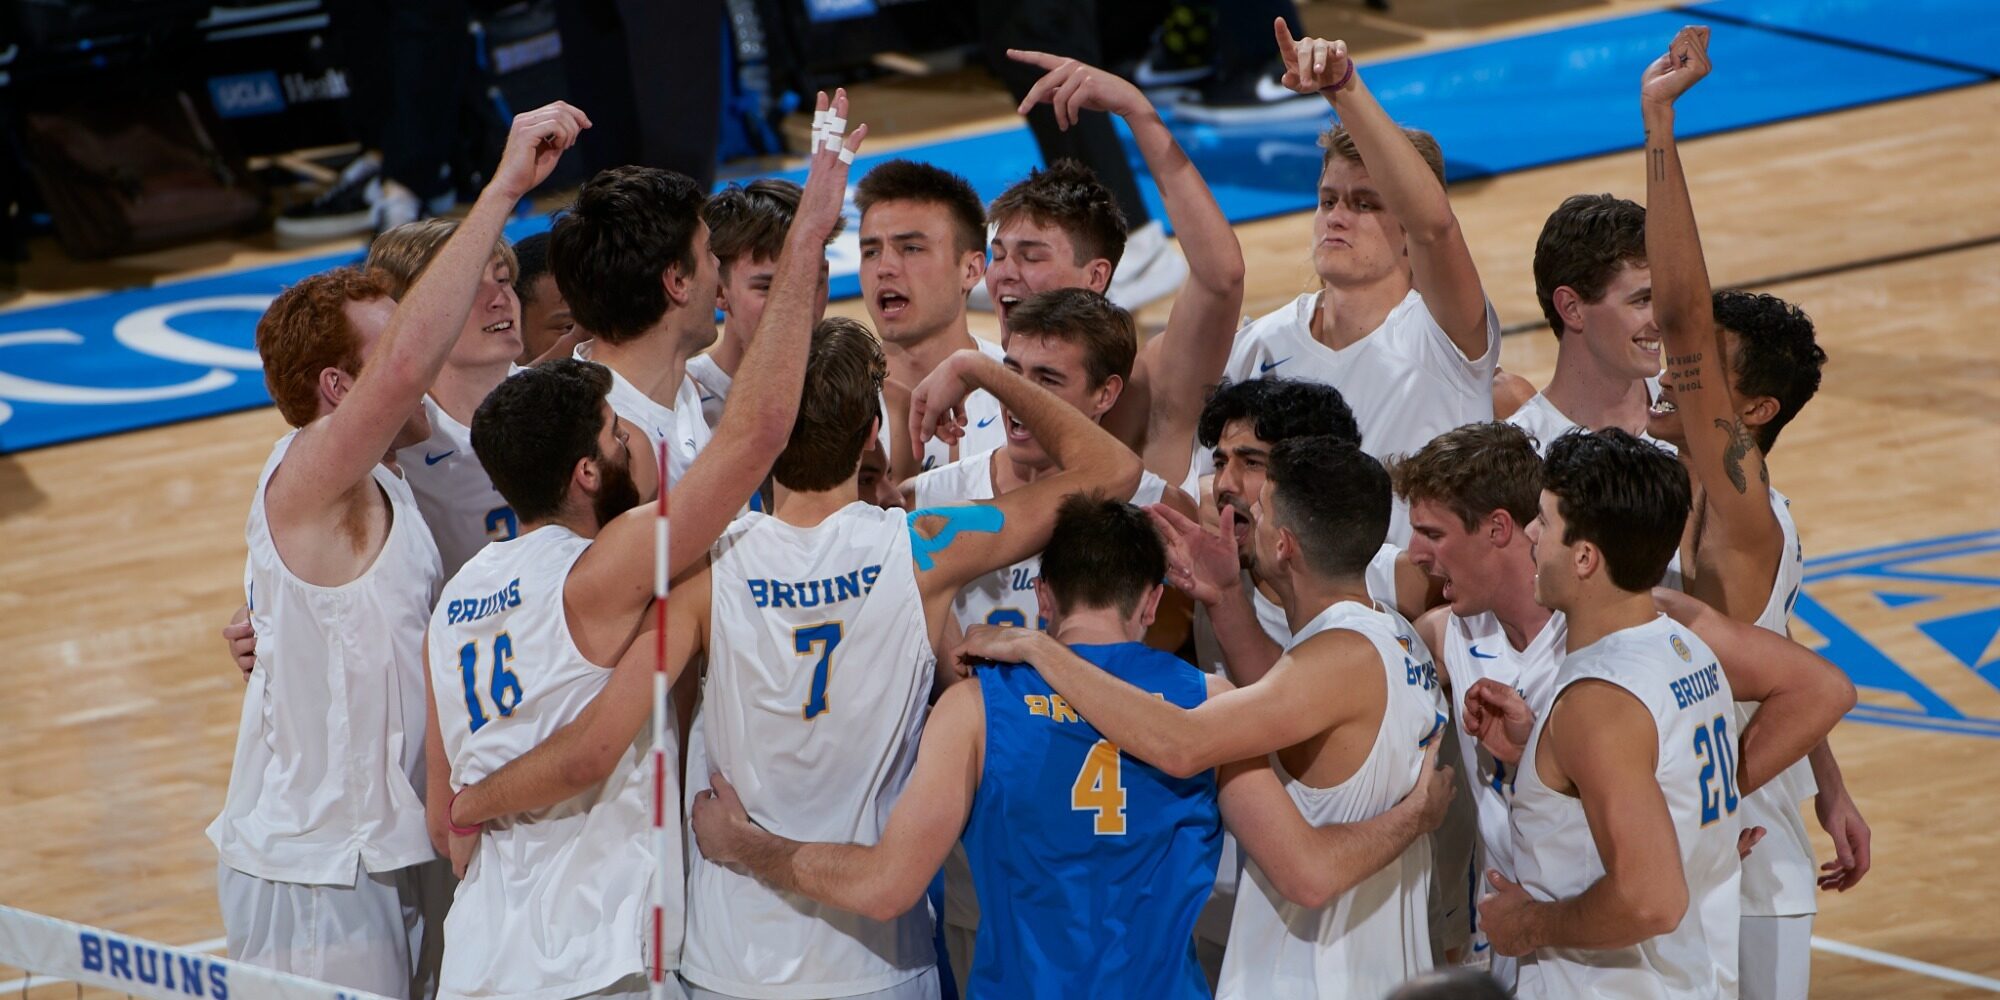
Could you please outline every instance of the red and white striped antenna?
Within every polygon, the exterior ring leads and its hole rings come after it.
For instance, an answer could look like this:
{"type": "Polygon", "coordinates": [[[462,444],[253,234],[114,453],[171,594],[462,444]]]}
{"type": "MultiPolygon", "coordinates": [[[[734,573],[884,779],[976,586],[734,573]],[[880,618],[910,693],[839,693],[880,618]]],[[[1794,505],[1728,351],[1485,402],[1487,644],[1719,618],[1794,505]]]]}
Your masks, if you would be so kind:
{"type": "MultiPolygon", "coordinates": [[[[668,723],[668,696],[667,645],[669,574],[669,504],[667,443],[662,439],[658,454],[659,491],[655,532],[654,608],[656,616],[655,668],[652,721],[652,849],[655,867],[651,905],[652,962],[650,972],[650,992],[652,1000],[668,1000],[670,994],[664,960],[666,895],[679,868],[680,858],[670,845],[666,826],[669,814],[666,749],[666,727],[668,723]]],[[[672,809],[673,822],[678,823],[678,801],[672,809]]]]}

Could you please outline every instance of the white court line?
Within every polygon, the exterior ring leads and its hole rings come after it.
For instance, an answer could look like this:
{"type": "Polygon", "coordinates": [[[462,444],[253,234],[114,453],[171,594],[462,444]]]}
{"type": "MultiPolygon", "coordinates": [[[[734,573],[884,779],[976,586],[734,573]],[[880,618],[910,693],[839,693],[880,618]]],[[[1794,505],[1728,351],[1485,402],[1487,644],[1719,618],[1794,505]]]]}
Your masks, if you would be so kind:
{"type": "MultiPolygon", "coordinates": [[[[25,990],[39,979],[44,985],[67,981],[55,976],[38,976],[32,973],[25,977],[0,983],[0,994],[10,994],[25,990]]],[[[179,949],[184,951],[209,953],[220,952],[226,945],[226,938],[220,937],[184,946],[179,949]]]]}
{"type": "Polygon", "coordinates": [[[1986,990],[2000,994],[2000,980],[1828,939],[1812,936],[1811,947],[1822,951],[1871,962],[1934,978],[1986,990]]]}

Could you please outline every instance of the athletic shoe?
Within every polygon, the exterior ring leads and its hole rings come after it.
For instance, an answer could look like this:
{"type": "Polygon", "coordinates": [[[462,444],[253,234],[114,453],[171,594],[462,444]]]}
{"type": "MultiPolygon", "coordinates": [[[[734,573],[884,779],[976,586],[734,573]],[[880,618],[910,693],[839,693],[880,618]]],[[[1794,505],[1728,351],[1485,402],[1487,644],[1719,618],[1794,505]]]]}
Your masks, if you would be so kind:
{"type": "Polygon", "coordinates": [[[455,193],[448,191],[427,201],[419,198],[403,185],[379,178],[368,185],[368,195],[372,210],[371,221],[375,235],[379,235],[397,226],[448,213],[456,204],[455,193]]]}
{"type": "Polygon", "coordinates": [[[1129,233],[1124,253],[1105,295],[1113,302],[1129,311],[1177,293],[1189,275],[1187,262],[1178,248],[1168,242],[1160,222],[1154,219],[1129,233]]]}
{"type": "Polygon", "coordinates": [[[1160,92],[1186,89],[1213,75],[1214,37],[1216,13],[1213,7],[1195,8],[1185,3],[1175,5],[1152,35],[1148,49],[1130,73],[1132,83],[1158,98],[1160,92]]]}
{"type": "Polygon", "coordinates": [[[1213,79],[1196,93],[1171,104],[1176,119],[1217,125],[1261,123],[1328,116],[1330,109],[1324,98],[1317,94],[1299,94],[1282,85],[1282,66],[1274,61],[1257,70],[1213,79]]]}
{"type": "Polygon", "coordinates": [[[350,163],[333,183],[310,202],[287,209],[275,220],[274,227],[279,237],[297,240],[326,240],[370,231],[373,220],[373,198],[370,192],[375,189],[381,170],[380,160],[374,157],[362,156],[350,163]]]}

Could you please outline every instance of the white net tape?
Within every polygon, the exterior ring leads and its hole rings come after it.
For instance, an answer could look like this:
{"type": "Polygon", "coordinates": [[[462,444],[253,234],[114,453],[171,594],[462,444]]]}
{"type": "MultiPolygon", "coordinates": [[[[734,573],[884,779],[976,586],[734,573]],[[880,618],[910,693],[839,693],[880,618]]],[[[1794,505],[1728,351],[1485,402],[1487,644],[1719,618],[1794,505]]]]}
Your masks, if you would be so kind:
{"type": "MultiPolygon", "coordinates": [[[[196,950],[172,947],[118,933],[0,905],[0,964],[31,971],[33,982],[63,980],[110,989],[118,993],[155,1000],[184,1000],[189,997],[223,1000],[384,1000],[376,995],[232,961],[196,950]]],[[[30,984],[25,980],[12,984],[23,990],[30,984]]]]}

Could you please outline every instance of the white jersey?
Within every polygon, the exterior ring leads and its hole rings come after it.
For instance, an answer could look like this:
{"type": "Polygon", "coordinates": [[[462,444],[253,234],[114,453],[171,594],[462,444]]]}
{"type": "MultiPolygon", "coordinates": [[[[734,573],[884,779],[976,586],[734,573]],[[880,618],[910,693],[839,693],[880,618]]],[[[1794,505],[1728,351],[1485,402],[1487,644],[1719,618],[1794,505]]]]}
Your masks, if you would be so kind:
{"type": "Polygon", "coordinates": [[[274,881],[352,887],[358,871],[389,872],[433,859],[423,805],[425,714],[421,638],[440,580],[439,554],[407,484],[383,465],[372,469],[372,480],[389,502],[390,528],[370,567],[354,580],[337,587],[318,587],[294,577],[279,555],[266,518],[265,491],[298,432],[278,440],[259,477],[245,530],[248,553],[244,577],[251,624],[258,638],[256,660],[244,698],[223,812],[206,829],[224,864],[247,875],[274,881]]]}
{"type": "MultiPolygon", "coordinates": [[[[1489,612],[1469,617],[1446,615],[1440,660],[1449,677],[1454,718],[1465,718],[1465,694],[1479,679],[1491,679],[1517,690],[1536,719],[1544,718],[1553,702],[1557,675],[1564,658],[1567,619],[1556,611],[1523,650],[1514,650],[1496,616],[1489,612]]],[[[1515,770],[1495,758],[1474,738],[1460,733],[1456,741],[1461,756],[1456,766],[1465,777],[1471,806],[1476,816],[1477,846],[1468,868],[1440,876],[1461,879],[1457,896],[1469,901],[1487,892],[1482,873],[1495,868],[1511,879],[1516,873],[1509,813],[1519,778],[1515,770]]],[[[1494,970],[1506,986],[1513,986],[1515,961],[1505,956],[1492,955],[1494,970]]],[[[1469,906],[1463,912],[1472,917],[1475,953],[1488,953],[1483,935],[1476,928],[1477,909],[1469,906]]]]}
{"type": "MultiPolygon", "coordinates": [[[[703,416],[701,387],[684,373],[672,407],[663,406],[607,365],[613,381],[607,398],[615,414],[633,423],[646,434],[651,450],[656,456],[661,442],[667,443],[668,459],[661,488],[670,489],[684,474],[698,453],[710,440],[712,433],[703,416]]],[[[585,342],[575,349],[577,360],[591,361],[591,342],[585,342]]]]}
{"type": "MultiPolygon", "coordinates": [[[[1813,850],[1798,803],[1818,793],[1809,762],[1803,758],[1744,799],[1743,825],[1764,827],[1768,833],[1742,865],[1743,913],[1747,916],[1795,916],[1815,913],[1817,881],[1813,850]]],[[[1789,617],[1803,581],[1802,547],[1786,497],[1774,489],[1770,491],[1772,507],[1783,532],[1782,555],[1767,602],[1756,621],[1757,626],[1779,634],[1788,634],[1789,617]]],[[[1740,701],[1737,706],[1738,733],[1747,724],[1758,704],[1740,701]]]]}
{"type": "MultiPolygon", "coordinates": [[[[1390,608],[1397,608],[1396,564],[1403,550],[1386,542],[1372,558],[1365,572],[1366,591],[1371,599],[1390,608]]],[[[1286,612],[1282,605],[1265,596],[1250,573],[1245,571],[1243,578],[1245,588],[1249,591],[1257,620],[1269,637],[1282,648],[1289,648],[1293,642],[1286,612]]],[[[1225,674],[1222,650],[1205,607],[1196,604],[1193,625],[1198,667],[1214,674],[1225,674]]]]}
{"type": "MultiPolygon", "coordinates": [[[[1287,1000],[1326,997],[1377,997],[1434,965],[1428,928],[1432,858],[1430,839],[1419,837],[1396,859],[1323,908],[1308,910],[1285,900],[1253,861],[1246,864],[1218,987],[1218,997],[1287,1000]]],[[[1291,799],[1309,824],[1356,823],[1389,810],[1415,787],[1424,759],[1424,748],[1449,721],[1430,654],[1407,621],[1381,603],[1371,609],[1354,602],[1340,602],[1324,610],[1297,634],[1293,647],[1327,630],[1348,629],[1374,643],[1388,685],[1385,709],[1368,756],[1353,775],[1331,788],[1310,788],[1286,772],[1275,753],[1270,762],[1291,799]]]]}
{"type": "MultiPolygon", "coordinates": [[[[1663,615],[1646,624],[1618,631],[1567,655],[1556,680],[1556,695],[1578,680],[1598,680],[1617,685],[1642,702],[1651,714],[1657,732],[1657,779],[1673,824],[1688,889],[1688,910],[1675,930],[1626,948],[1603,950],[1542,948],[1520,962],[1519,997],[1711,998],[1736,995],[1736,955],[1741,890],[1736,841],[1742,826],[1734,784],[1739,749],[1728,681],[1711,650],[1699,638],[1663,615]]],[[[1548,718],[1539,715],[1522,758],[1511,814],[1517,881],[1536,899],[1548,901],[1577,897],[1606,874],[1579,797],[1547,788],[1535,763],[1548,718]]]]}
{"type": "MultiPolygon", "coordinates": [[[[855,501],[810,529],[754,513],[738,519],[713,546],[708,668],[699,723],[707,765],[729,777],[751,818],[772,833],[798,841],[876,844],[914,763],[936,665],[915,574],[908,515],[855,501]]],[[[784,893],[705,860],[697,851],[691,861],[688,895],[691,913],[682,968],[685,979],[705,989],[737,997],[786,998],[846,996],[891,988],[933,968],[932,916],[924,905],[883,923],[784,893]]]]}
{"type": "MultiPolygon", "coordinates": [[[[424,442],[398,451],[398,462],[437,545],[442,561],[444,579],[448,579],[489,542],[514,538],[519,532],[518,520],[508,503],[500,496],[472,448],[470,431],[426,394],[423,403],[432,433],[424,442]]],[[[521,370],[518,366],[511,368],[510,375],[521,370]]]]}
{"type": "MultiPolygon", "coordinates": [[[[1375,330],[1345,348],[1334,350],[1314,339],[1311,322],[1321,295],[1312,291],[1243,327],[1237,334],[1224,374],[1234,383],[1266,376],[1300,379],[1327,384],[1339,390],[1358,422],[1363,450],[1380,460],[1413,453],[1437,435],[1464,424],[1493,420],[1491,387],[1500,349],[1500,325],[1489,302],[1486,312],[1487,348],[1479,358],[1468,360],[1433,318],[1419,293],[1412,289],[1375,330]]],[[[1406,505],[1397,498],[1388,541],[1406,545],[1410,532],[1406,505]]],[[[1193,477],[1213,473],[1212,456],[1197,448],[1193,477]]]]}
{"type": "Polygon", "coordinates": [[[685,373],[696,383],[703,420],[712,433],[719,426],[727,397],[733,384],[733,376],[723,371],[710,354],[704,354],[689,360],[686,364],[685,373]]]}
{"type": "MultiPolygon", "coordinates": [[[[1040,577],[1041,558],[1039,554],[971,582],[954,598],[953,613],[961,627],[981,624],[1046,626],[1040,622],[1034,582],[1040,577]]],[[[961,503],[994,500],[993,467],[999,456],[996,448],[920,473],[914,484],[916,506],[918,510],[961,503]]],[[[1168,484],[1152,472],[1142,471],[1140,482],[1129,502],[1142,506],[1159,503],[1168,484]]]]}
{"type": "MultiPolygon", "coordinates": [[[[644,974],[654,860],[649,840],[650,730],[643,729],[602,784],[547,809],[488,822],[445,922],[445,950],[438,991],[441,998],[566,998],[596,992],[627,976],[644,974]]],[[[613,676],[610,668],[589,662],[573,641],[564,606],[565,581],[592,541],[552,524],[481,550],[446,586],[430,621],[428,654],[440,732],[455,788],[473,785],[548,740],[559,728],[577,719],[613,676]]],[[[666,968],[677,965],[683,907],[678,881],[666,892],[666,968]]],[[[675,859],[679,858],[679,824],[668,825],[675,859]]],[[[671,775],[667,796],[678,796],[671,775]]]]}
{"type": "MultiPolygon", "coordinates": [[[[1543,392],[1538,392],[1507,418],[1506,422],[1522,429],[1533,437],[1538,455],[1546,457],[1548,449],[1555,439],[1581,426],[1559,410],[1543,392]]],[[[1659,380],[1656,376],[1647,379],[1648,399],[1657,399],[1659,392],[1659,380]]],[[[1672,451],[1672,447],[1646,434],[1642,428],[1638,437],[1672,451]]]]}

